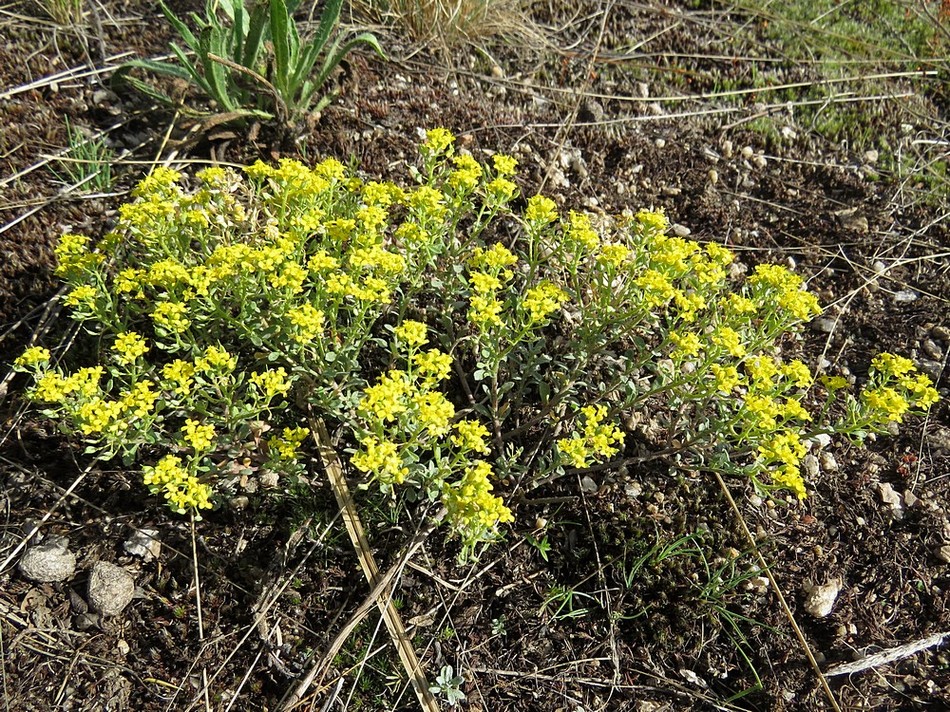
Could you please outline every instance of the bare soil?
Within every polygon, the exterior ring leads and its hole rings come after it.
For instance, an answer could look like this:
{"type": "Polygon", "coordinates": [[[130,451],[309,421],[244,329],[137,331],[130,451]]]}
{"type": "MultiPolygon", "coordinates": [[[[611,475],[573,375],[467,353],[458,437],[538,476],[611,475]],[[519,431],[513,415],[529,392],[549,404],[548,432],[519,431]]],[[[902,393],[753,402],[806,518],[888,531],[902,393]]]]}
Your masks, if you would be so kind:
{"type": "MultiPolygon", "coordinates": [[[[695,239],[725,241],[749,266],[765,260],[793,264],[827,309],[803,344],[806,355],[863,376],[872,354],[885,349],[914,356],[945,396],[926,421],[914,421],[863,449],[832,443],[835,462],[812,477],[810,497],[801,505],[761,502],[744,482],[727,483],[821,670],[950,631],[950,564],[938,554],[950,541],[950,427],[946,397],[950,286],[947,182],[926,178],[948,141],[946,74],[889,78],[880,99],[855,100],[857,123],[870,141],[832,140],[814,130],[814,114],[770,86],[820,80],[817,65],[789,61],[760,20],[716,5],[675,1],[535,5],[534,20],[549,30],[550,46],[496,40],[446,53],[410,45],[393,32],[380,34],[390,60],[353,55],[336,78],[341,96],[293,141],[268,128],[196,130],[195,123],[109,79],[121,53],[164,55],[170,34],[153,3],[120,0],[90,11],[86,28],[62,29],[40,19],[35,6],[15,1],[0,14],[0,347],[7,362],[38,332],[52,339],[64,329],[55,305],[52,248],[65,229],[99,236],[151,160],[232,162],[334,156],[377,178],[403,175],[422,129],[445,125],[477,156],[496,149],[519,157],[524,195],[541,190],[567,208],[607,212],[659,205],[695,239]],[[93,132],[104,131],[120,159],[115,191],[97,196],[66,190],[48,158],[67,145],[63,116],[93,132]],[[841,590],[830,616],[816,619],[803,609],[809,585],[840,579],[841,590]],[[749,93],[707,98],[727,81],[749,93]]],[[[464,568],[456,564],[457,547],[430,536],[397,581],[397,605],[431,683],[446,664],[464,676],[465,710],[816,710],[833,708],[717,482],[666,465],[592,473],[596,488],[561,481],[510,502],[517,520],[507,539],[464,568]]],[[[289,493],[249,493],[247,505],[216,510],[197,526],[197,584],[189,526],[148,500],[134,472],[91,462],[20,400],[18,380],[8,378],[2,410],[0,559],[7,559],[35,523],[51,512],[41,532],[66,535],[80,562],[75,576],[64,584],[33,584],[17,572],[14,557],[0,573],[3,701],[7,710],[272,710],[303,678],[369,591],[336,513],[336,503],[318,465],[289,493]],[[81,607],[89,568],[96,559],[121,564],[134,573],[138,596],[120,617],[90,622],[81,607]],[[122,544],[140,529],[157,529],[162,555],[148,562],[126,553],[122,544]]],[[[306,709],[417,709],[417,704],[378,616],[372,614],[352,634],[323,685],[309,690],[306,709]]],[[[838,705],[847,711],[950,708],[950,657],[933,645],[904,659],[827,680],[838,705]]],[[[421,510],[390,521],[367,510],[370,539],[383,569],[392,564],[421,524],[421,510]]]]}

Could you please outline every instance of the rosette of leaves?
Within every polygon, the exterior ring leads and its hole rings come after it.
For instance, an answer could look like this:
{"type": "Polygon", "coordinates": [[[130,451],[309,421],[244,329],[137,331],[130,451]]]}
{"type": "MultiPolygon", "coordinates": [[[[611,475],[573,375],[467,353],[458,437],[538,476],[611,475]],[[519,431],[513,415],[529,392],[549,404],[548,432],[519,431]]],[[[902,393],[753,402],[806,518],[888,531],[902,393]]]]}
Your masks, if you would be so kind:
{"type": "Polygon", "coordinates": [[[191,12],[192,28],[160,1],[162,12],[180,36],[185,46],[172,42],[173,63],[140,58],[126,63],[122,76],[139,89],[164,102],[173,103],[172,99],[148,84],[127,75],[128,70],[136,68],[186,81],[215,103],[222,123],[243,122],[250,118],[275,121],[293,127],[305,113],[322,111],[336,95],[326,87],[331,74],[349,52],[360,45],[370,46],[379,56],[384,56],[377,38],[369,32],[333,37],[338,27],[343,0],[328,0],[324,6],[316,32],[306,40],[302,39],[293,15],[300,1],[264,0],[246,8],[243,0],[207,0],[204,16],[191,12]]]}

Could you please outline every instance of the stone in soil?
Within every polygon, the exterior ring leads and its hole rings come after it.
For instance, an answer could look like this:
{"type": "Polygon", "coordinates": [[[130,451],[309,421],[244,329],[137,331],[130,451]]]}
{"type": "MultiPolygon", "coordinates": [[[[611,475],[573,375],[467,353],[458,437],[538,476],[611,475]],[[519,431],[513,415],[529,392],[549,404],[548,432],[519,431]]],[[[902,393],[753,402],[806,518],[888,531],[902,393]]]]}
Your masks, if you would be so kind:
{"type": "Polygon", "coordinates": [[[841,588],[841,583],[840,579],[834,579],[822,585],[813,587],[807,594],[804,603],[804,608],[807,613],[817,618],[822,618],[827,616],[831,613],[841,588]]]}
{"type": "Polygon", "coordinates": [[[153,529],[140,529],[135,531],[131,537],[123,543],[123,547],[128,554],[142,558],[145,561],[149,561],[159,556],[161,549],[161,542],[157,539],[158,531],[153,529]]]}
{"type": "Polygon", "coordinates": [[[91,608],[105,616],[114,616],[120,614],[131,601],[134,594],[135,584],[132,575],[123,568],[105,561],[97,561],[91,570],[88,584],[87,597],[91,608]]]}
{"type": "Polygon", "coordinates": [[[30,548],[23,554],[18,565],[20,572],[27,578],[35,582],[45,583],[63,581],[71,577],[76,569],[76,556],[68,550],[68,540],[64,537],[50,537],[43,543],[30,548]]]}

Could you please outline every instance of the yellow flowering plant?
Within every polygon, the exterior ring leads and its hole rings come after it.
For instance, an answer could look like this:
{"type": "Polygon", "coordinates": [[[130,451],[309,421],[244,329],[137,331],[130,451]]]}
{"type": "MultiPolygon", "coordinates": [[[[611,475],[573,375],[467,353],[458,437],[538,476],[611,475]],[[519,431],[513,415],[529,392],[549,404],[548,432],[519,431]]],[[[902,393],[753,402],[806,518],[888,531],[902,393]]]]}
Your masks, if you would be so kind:
{"type": "Polygon", "coordinates": [[[631,421],[649,409],[664,437],[653,445],[657,458],[675,453],[680,464],[749,476],[765,491],[807,492],[799,467],[810,439],[823,432],[859,437],[926,410],[938,400],[932,384],[905,359],[884,353],[872,362],[868,384],[858,393],[833,373],[818,377],[794,355],[795,338],[821,308],[801,277],[779,265],[760,265],[745,279],[732,270],[733,253],[721,245],[672,237],[663,211],[645,210],[607,220],[568,210],[537,194],[517,208],[516,160],[500,153],[483,162],[459,149],[451,132],[433,128],[422,140],[420,165],[404,185],[368,180],[331,158],[310,167],[289,159],[242,169],[206,168],[187,181],[174,169],[157,168],[136,187],[114,230],[95,243],[85,236],[65,235],[56,252],[71,314],[102,348],[95,362],[67,368],[43,346],[27,349],[13,365],[34,378],[28,395],[101,458],[119,456],[142,467],[143,484],[176,512],[201,513],[235,482],[232,474],[268,470],[288,480],[305,470],[305,412],[311,410],[336,426],[353,471],[384,495],[439,502],[465,554],[494,539],[514,515],[503,499],[507,486],[534,487],[569,473],[619,465],[632,455],[631,421]]]}

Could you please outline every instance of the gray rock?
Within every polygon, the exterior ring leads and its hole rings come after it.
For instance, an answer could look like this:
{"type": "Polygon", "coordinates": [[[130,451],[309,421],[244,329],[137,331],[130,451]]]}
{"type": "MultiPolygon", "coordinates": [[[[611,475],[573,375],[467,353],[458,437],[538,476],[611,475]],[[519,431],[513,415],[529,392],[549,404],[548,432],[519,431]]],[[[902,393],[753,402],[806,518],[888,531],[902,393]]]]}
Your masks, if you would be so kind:
{"type": "Polygon", "coordinates": [[[938,548],[935,553],[936,556],[941,562],[950,564],[950,545],[943,545],[938,548]]]}
{"type": "Polygon", "coordinates": [[[922,344],[922,349],[927,356],[935,361],[942,361],[944,356],[943,351],[934,340],[926,339],[922,344]]]}
{"type": "Polygon", "coordinates": [[[161,542],[157,539],[158,531],[153,529],[141,529],[135,531],[131,537],[123,543],[124,550],[130,555],[139,557],[146,561],[149,561],[159,556],[161,551],[161,542]]]}
{"type": "Polygon", "coordinates": [[[834,456],[831,452],[824,451],[819,454],[819,459],[822,470],[829,473],[836,472],[839,468],[838,464],[834,456]]]}
{"type": "Polygon", "coordinates": [[[131,601],[134,595],[135,585],[132,575],[123,568],[105,561],[96,561],[90,573],[88,585],[87,598],[92,609],[100,613],[104,616],[112,616],[120,614],[131,601]]]}
{"type": "Polygon", "coordinates": [[[813,481],[819,476],[819,460],[814,454],[807,454],[802,463],[805,474],[808,479],[813,481]]]}
{"type": "Polygon", "coordinates": [[[819,586],[815,586],[811,590],[807,591],[803,606],[806,612],[817,618],[822,618],[827,616],[831,613],[841,588],[841,579],[833,579],[819,586]]]}
{"type": "Polygon", "coordinates": [[[68,540],[63,537],[54,536],[48,538],[45,542],[27,549],[21,558],[18,567],[21,573],[27,578],[36,582],[54,582],[66,580],[72,576],[76,567],[76,556],[68,550],[68,540]]]}

